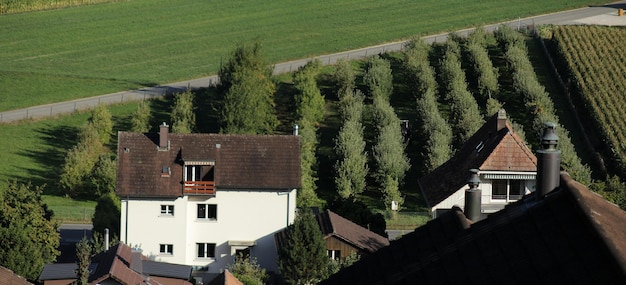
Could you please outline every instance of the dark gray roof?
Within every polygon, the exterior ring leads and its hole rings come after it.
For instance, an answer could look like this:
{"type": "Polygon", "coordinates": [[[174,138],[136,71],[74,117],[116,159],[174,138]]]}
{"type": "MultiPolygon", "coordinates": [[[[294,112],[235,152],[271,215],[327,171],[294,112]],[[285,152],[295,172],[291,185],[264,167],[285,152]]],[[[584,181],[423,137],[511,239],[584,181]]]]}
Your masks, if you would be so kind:
{"type": "Polygon", "coordinates": [[[143,274],[153,276],[167,277],[181,279],[189,279],[191,276],[192,268],[191,266],[167,263],[145,260],[141,263],[143,263],[143,274]]]}
{"type": "Polygon", "coordinates": [[[320,284],[534,284],[626,284],[626,212],[572,179],[566,174],[561,174],[560,187],[540,199],[533,193],[478,222],[472,224],[457,207],[374,253],[343,269],[320,284]]]}
{"type": "Polygon", "coordinates": [[[43,269],[39,277],[39,280],[49,280],[70,279],[76,279],[76,269],[78,268],[76,263],[62,263],[60,264],[46,264],[43,269]]]}

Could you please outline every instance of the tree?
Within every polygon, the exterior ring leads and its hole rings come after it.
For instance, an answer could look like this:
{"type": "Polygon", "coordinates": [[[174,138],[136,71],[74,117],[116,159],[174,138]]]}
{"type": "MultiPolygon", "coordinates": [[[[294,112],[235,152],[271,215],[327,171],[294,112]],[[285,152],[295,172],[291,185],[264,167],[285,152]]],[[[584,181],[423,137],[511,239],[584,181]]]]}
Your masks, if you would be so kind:
{"type": "Polygon", "coordinates": [[[318,144],[317,133],[316,135],[317,128],[312,123],[305,119],[299,121],[299,132],[301,139],[300,150],[301,148],[301,174],[302,186],[297,196],[297,203],[298,207],[309,207],[313,206],[318,202],[318,198],[316,194],[316,181],[318,180],[317,173],[317,161],[316,152],[318,144]]]}
{"type": "Polygon", "coordinates": [[[364,84],[368,87],[370,96],[374,98],[380,96],[381,96],[387,100],[389,100],[393,90],[393,78],[390,63],[386,60],[378,56],[374,56],[369,59],[367,68],[366,72],[363,77],[364,84]]]}
{"type": "Polygon", "coordinates": [[[29,184],[14,182],[9,183],[5,190],[0,192],[0,242],[0,264],[12,270],[17,274],[32,280],[36,280],[45,264],[53,262],[59,254],[58,249],[60,236],[57,230],[58,224],[52,221],[53,212],[49,210],[41,199],[42,187],[34,187],[29,184]]]}
{"type": "Polygon", "coordinates": [[[318,60],[314,60],[309,62],[295,73],[293,77],[295,87],[298,91],[295,96],[296,108],[296,114],[299,119],[306,119],[316,125],[320,123],[324,119],[325,107],[325,102],[324,97],[317,86],[317,82],[316,78],[321,67],[321,61],[318,60]]]}
{"type": "Polygon", "coordinates": [[[116,165],[116,160],[112,153],[107,152],[102,154],[101,154],[98,160],[94,166],[89,179],[91,183],[91,190],[95,197],[99,197],[106,193],[115,191],[117,170],[116,165]]]}
{"type": "Polygon", "coordinates": [[[260,43],[256,42],[251,45],[241,45],[236,48],[227,62],[221,66],[218,74],[221,81],[217,87],[223,101],[220,117],[221,133],[238,134],[271,134],[279,123],[274,110],[275,103],[273,98],[275,90],[275,85],[271,79],[272,71],[268,66],[262,56],[260,43]]]}
{"type": "Polygon", "coordinates": [[[340,59],[337,63],[335,72],[333,77],[336,84],[337,96],[341,101],[344,96],[352,93],[356,87],[356,82],[355,84],[356,73],[353,68],[349,60],[344,59],[340,59]]]}
{"type": "Polygon", "coordinates": [[[76,243],[77,268],[76,272],[78,279],[72,283],[78,285],[87,285],[90,273],[89,268],[91,261],[91,257],[92,249],[90,243],[84,236],[80,242],[76,243]]]}
{"type": "Polygon", "coordinates": [[[113,125],[112,116],[110,112],[106,106],[101,104],[94,108],[91,113],[91,116],[88,121],[88,125],[91,125],[97,133],[97,137],[102,145],[107,145],[110,141],[113,125]]]}
{"type": "Polygon", "coordinates": [[[234,263],[228,267],[231,273],[240,281],[245,285],[263,285],[266,280],[268,279],[268,275],[264,269],[260,267],[255,258],[245,258],[242,256],[237,256],[234,263]]]}
{"type": "Polygon", "coordinates": [[[192,133],[195,129],[196,121],[194,109],[194,95],[189,89],[184,92],[180,93],[174,95],[175,102],[171,113],[172,129],[172,133],[192,133]]]}
{"type": "Polygon", "coordinates": [[[314,284],[327,277],[328,264],[329,259],[326,253],[325,245],[322,234],[316,221],[314,215],[310,209],[304,207],[296,217],[294,224],[289,226],[286,231],[286,237],[283,245],[279,250],[279,258],[278,263],[281,274],[288,284],[314,284]]]}
{"type": "Polygon", "coordinates": [[[365,152],[364,129],[362,124],[363,96],[360,92],[353,92],[342,99],[344,123],[335,139],[335,151],[338,157],[335,166],[336,173],[335,180],[338,193],[344,199],[363,192],[366,186],[365,179],[368,173],[367,156],[365,152]]]}
{"type": "Polygon", "coordinates": [[[396,201],[400,207],[403,202],[399,189],[400,182],[403,181],[406,172],[410,167],[409,160],[404,151],[405,145],[400,125],[400,121],[386,98],[378,96],[374,98],[374,116],[378,132],[377,140],[376,144],[373,148],[373,155],[376,162],[376,173],[375,177],[381,186],[385,205],[387,209],[391,209],[391,202],[396,201]]]}
{"type": "Polygon", "coordinates": [[[96,232],[103,233],[105,228],[109,228],[111,236],[119,236],[120,230],[121,201],[114,192],[109,192],[104,194],[98,199],[93,217],[92,216],[93,231],[96,232]]]}
{"type": "Polygon", "coordinates": [[[144,133],[150,131],[150,121],[151,117],[149,104],[145,100],[139,102],[138,107],[131,115],[131,130],[129,131],[135,132],[139,132],[144,133]]]}

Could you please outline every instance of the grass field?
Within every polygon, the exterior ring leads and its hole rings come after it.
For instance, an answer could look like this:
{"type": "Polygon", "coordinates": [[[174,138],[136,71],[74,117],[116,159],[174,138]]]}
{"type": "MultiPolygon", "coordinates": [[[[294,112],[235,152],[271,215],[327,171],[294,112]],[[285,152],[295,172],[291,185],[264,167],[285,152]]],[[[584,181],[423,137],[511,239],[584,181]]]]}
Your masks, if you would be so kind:
{"type": "Polygon", "coordinates": [[[276,62],[346,50],[428,34],[573,8],[601,2],[588,0],[518,1],[486,0],[482,1],[434,0],[412,1],[391,0],[387,1],[358,0],[336,1],[326,0],[303,2],[280,0],[275,1],[153,0],[134,0],[130,1],[0,16],[0,111],[103,94],[117,91],[199,77],[215,73],[221,61],[237,43],[258,39],[262,41],[269,59],[276,62]]]}
{"type": "Polygon", "coordinates": [[[81,201],[63,197],[48,195],[43,195],[43,200],[48,206],[48,207],[54,211],[54,219],[62,223],[90,223],[95,210],[96,202],[94,201],[81,201]]]}

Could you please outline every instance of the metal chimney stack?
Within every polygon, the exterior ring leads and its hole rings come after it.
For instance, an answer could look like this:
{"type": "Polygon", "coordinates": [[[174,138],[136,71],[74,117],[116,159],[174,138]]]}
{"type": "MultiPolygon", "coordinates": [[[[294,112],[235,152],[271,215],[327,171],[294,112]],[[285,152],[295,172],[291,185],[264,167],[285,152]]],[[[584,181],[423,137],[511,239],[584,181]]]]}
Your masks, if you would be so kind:
{"type": "Polygon", "coordinates": [[[537,150],[537,165],[536,194],[539,199],[543,197],[555,189],[559,187],[560,182],[560,169],[561,151],[556,149],[558,141],[558,137],[556,133],[556,124],[551,122],[545,123],[541,143],[543,149],[537,150]]]}
{"type": "Polygon", "coordinates": [[[107,228],[105,228],[104,231],[105,248],[105,251],[108,251],[109,249],[109,229],[107,228]]]}
{"type": "Polygon", "coordinates": [[[482,191],[478,187],[479,183],[481,182],[478,175],[479,169],[470,169],[470,176],[468,180],[468,184],[469,188],[465,192],[465,202],[464,213],[467,218],[473,221],[477,221],[480,219],[481,211],[481,199],[482,191]]]}

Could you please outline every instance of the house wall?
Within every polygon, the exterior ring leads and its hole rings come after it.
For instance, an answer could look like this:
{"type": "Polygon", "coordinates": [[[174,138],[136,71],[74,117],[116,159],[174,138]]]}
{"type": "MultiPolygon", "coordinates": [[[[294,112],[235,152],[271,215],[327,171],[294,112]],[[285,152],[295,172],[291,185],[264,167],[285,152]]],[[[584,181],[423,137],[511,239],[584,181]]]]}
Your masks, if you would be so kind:
{"type": "Polygon", "coordinates": [[[343,241],[333,236],[330,236],[325,239],[326,247],[327,250],[340,250],[341,255],[339,256],[342,258],[349,256],[354,252],[356,253],[360,253],[358,249],[343,241]]]}
{"type": "MultiPolygon", "coordinates": [[[[492,213],[502,208],[507,204],[511,202],[510,200],[492,199],[492,180],[486,180],[481,178],[481,183],[479,184],[479,188],[482,192],[481,198],[482,210],[483,213],[492,213]]],[[[470,187],[466,184],[440,203],[431,208],[434,217],[437,209],[449,209],[455,206],[457,206],[464,210],[465,198],[465,190],[470,187]]],[[[525,194],[528,194],[534,191],[535,187],[535,180],[524,180],[525,194]]]]}
{"type": "Polygon", "coordinates": [[[195,196],[186,196],[173,199],[152,200],[127,198],[122,197],[121,214],[121,240],[129,245],[142,248],[143,254],[156,261],[189,265],[197,267],[208,267],[208,273],[219,273],[234,259],[235,247],[229,246],[229,241],[239,244],[250,242],[256,243],[250,249],[251,256],[256,258],[261,266],[269,270],[277,270],[277,254],[273,237],[274,233],[293,223],[295,214],[296,198],[296,189],[289,191],[278,190],[274,191],[217,190],[215,197],[195,196]],[[197,218],[197,204],[217,204],[217,220],[209,220],[197,218]],[[197,258],[196,243],[216,243],[215,258],[197,258]],[[173,254],[159,254],[159,244],[173,244],[173,254]],[[161,215],[161,205],[174,205],[174,216],[161,215]]]}

